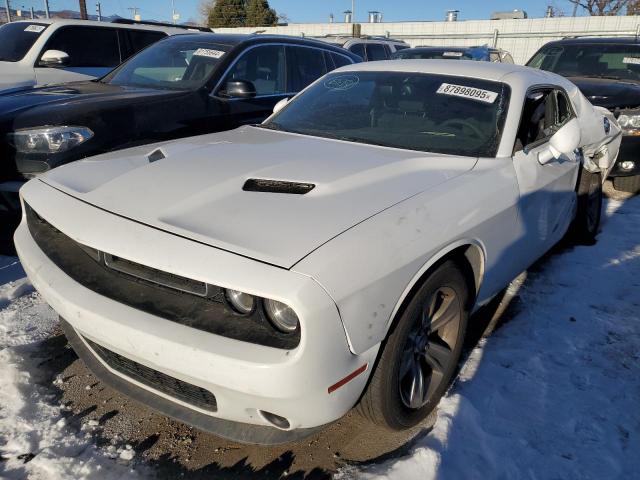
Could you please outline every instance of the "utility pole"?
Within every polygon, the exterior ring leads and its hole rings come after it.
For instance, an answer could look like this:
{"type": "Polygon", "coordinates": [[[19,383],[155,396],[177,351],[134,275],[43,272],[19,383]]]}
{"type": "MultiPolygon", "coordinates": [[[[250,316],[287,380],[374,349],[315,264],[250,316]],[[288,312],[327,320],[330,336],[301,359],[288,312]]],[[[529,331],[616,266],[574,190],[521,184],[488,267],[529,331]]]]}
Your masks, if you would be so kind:
{"type": "Polygon", "coordinates": [[[352,23],[355,23],[355,0],[352,0],[352,10],[351,8],[352,14],[352,23]]]}
{"type": "Polygon", "coordinates": [[[86,3],[86,0],[79,0],[79,4],[80,12],[81,19],[87,20],[88,18],[86,3]]]}
{"type": "Polygon", "coordinates": [[[171,0],[172,10],[172,23],[175,24],[176,24],[176,15],[175,4],[175,0],[171,0]]]}
{"type": "Polygon", "coordinates": [[[44,0],[45,15],[48,20],[50,17],[49,4],[48,0],[44,0]]]}
{"type": "Polygon", "coordinates": [[[7,20],[7,23],[9,23],[12,21],[10,8],[9,1],[10,0],[5,0],[5,4],[7,20]]]}
{"type": "Polygon", "coordinates": [[[34,8],[35,7],[30,7],[30,15],[32,20],[34,20],[35,19],[34,8]]]}
{"type": "Polygon", "coordinates": [[[101,4],[100,2],[96,2],[96,7],[97,17],[98,21],[102,21],[101,4]]]}

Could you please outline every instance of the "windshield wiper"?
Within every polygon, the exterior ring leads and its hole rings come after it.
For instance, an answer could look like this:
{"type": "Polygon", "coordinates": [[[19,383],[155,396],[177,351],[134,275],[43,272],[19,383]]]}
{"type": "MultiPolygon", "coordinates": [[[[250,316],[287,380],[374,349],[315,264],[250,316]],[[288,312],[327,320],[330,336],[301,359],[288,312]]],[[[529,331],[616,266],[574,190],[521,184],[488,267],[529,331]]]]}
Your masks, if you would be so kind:
{"type": "Polygon", "coordinates": [[[274,122],[269,122],[271,123],[263,124],[253,124],[254,127],[268,129],[276,131],[287,131],[284,129],[278,124],[274,122]]]}
{"type": "Polygon", "coordinates": [[[579,75],[588,78],[592,78],[607,79],[618,80],[622,80],[622,78],[617,76],[600,74],[594,74],[590,75],[579,75]]]}

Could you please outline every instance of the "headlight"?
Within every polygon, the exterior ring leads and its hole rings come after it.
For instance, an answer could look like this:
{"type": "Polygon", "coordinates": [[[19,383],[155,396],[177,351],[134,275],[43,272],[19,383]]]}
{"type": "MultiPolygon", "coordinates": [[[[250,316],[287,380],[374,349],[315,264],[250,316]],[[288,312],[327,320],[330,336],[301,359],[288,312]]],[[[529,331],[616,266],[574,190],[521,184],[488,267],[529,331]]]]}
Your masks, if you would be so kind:
{"type": "Polygon", "coordinates": [[[61,126],[59,127],[46,127],[30,129],[18,130],[12,133],[8,134],[8,140],[16,149],[19,153],[32,153],[47,154],[65,152],[85,142],[94,136],[93,131],[86,127],[72,126],[61,126]]]}
{"type": "Polygon", "coordinates": [[[640,114],[624,113],[626,114],[621,114],[618,118],[618,122],[622,129],[625,134],[630,135],[640,135],[640,114]]]}
{"type": "Polygon", "coordinates": [[[234,290],[225,290],[225,295],[227,300],[234,310],[238,313],[245,315],[251,313],[253,310],[256,302],[255,297],[246,293],[234,290]]]}
{"type": "Polygon", "coordinates": [[[297,316],[293,309],[284,303],[269,299],[265,299],[265,310],[274,327],[284,333],[289,333],[293,332],[297,329],[299,321],[297,316]]]}

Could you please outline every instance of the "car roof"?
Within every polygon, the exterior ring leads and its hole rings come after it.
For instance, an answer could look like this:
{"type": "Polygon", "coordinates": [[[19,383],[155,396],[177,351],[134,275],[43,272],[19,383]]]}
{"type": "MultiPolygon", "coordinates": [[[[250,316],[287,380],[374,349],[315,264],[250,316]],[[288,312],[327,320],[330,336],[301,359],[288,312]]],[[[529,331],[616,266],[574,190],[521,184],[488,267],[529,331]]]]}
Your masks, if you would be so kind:
{"type": "Polygon", "coordinates": [[[226,33],[222,34],[216,33],[187,32],[187,34],[181,36],[181,38],[189,37],[200,38],[206,38],[221,44],[228,45],[238,45],[242,43],[252,44],[253,43],[257,44],[264,43],[283,43],[295,45],[303,45],[319,47],[325,50],[331,50],[354,59],[359,58],[350,52],[336,45],[315,39],[311,38],[282,35],[256,34],[230,34],[226,33]]]}
{"type": "Polygon", "coordinates": [[[189,30],[188,27],[170,27],[163,25],[140,24],[130,23],[121,23],[76,19],[70,19],[52,18],[50,19],[30,19],[14,21],[13,23],[53,25],[59,26],[78,25],[116,28],[155,31],[160,31],[177,34],[191,33],[195,30],[189,30]]]}
{"type": "Polygon", "coordinates": [[[454,61],[437,59],[435,60],[396,60],[378,61],[355,64],[339,68],[336,72],[363,72],[370,71],[426,73],[478,78],[486,80],[499,82],[503,81],[509,84],[516,82],[523,84],[543,84],[545,80],[555,84],[570,87],[571,83],[563,77],[553,73],[527,67],[511,64],[488,62],[480,62],[469,60],[454,61]]]}
{"type": "Polygon", "coordinates": [[[567,37],[563,39],[550,42],[545,45],[568,44],[636,44],[640,45],[640,37],[634,37],[567,37]]]}

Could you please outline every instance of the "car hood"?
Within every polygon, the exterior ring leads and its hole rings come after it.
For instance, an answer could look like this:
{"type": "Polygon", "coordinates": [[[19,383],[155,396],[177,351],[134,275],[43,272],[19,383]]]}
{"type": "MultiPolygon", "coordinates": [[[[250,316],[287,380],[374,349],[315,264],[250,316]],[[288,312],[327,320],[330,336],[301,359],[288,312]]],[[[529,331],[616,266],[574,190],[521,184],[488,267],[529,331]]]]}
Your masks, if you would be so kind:
{"type": "Polygon", "coordinates": [[[407,198],[459,175],[473,168],[477,159],[385,148],[273,131],[255,127],[243,127],[236,130],[111,153],[60,167],[40,177],[42,181],[88,203],[118,215],[222,249],[288,269],[319,246],[358,223],[407,198]],[[246,191],[242,188],[248,179],[263,179],[310,183],[316,186],[306,194],[276,193],[246,191]],[[149,154],[161,150],[163,159],[155,160],[161,155],[149,154]]]}
{"type": "MultiPolygon", "coordinates": [[[[177,91],[132,87],[107,84],[94,81],[82,81],[63,84],[17,89],[5,92],[0,92],[0,117],[13,116],[35,107],[56,108],[62,105],[73,108],[75,103],[80,110],[86,108],[97,109],[102,102],[108,102],[115,105],[119,103],[131,105],[132,102],[144,102],[152,97],[178,95],[184,92],[177,91]]],[[[38,115],[42,114],[42,108],[39,108],[38,115]]]]}
{"type": "Polygon", "coordinates": [[[618,107],[622,109],[627,108],[634,108],[640,106],[640,83],[624,80],[616,80],[600,78],[580,77],[568,77],[582,92],[589,100],[592,104],[610,109],[618,107]]]}

